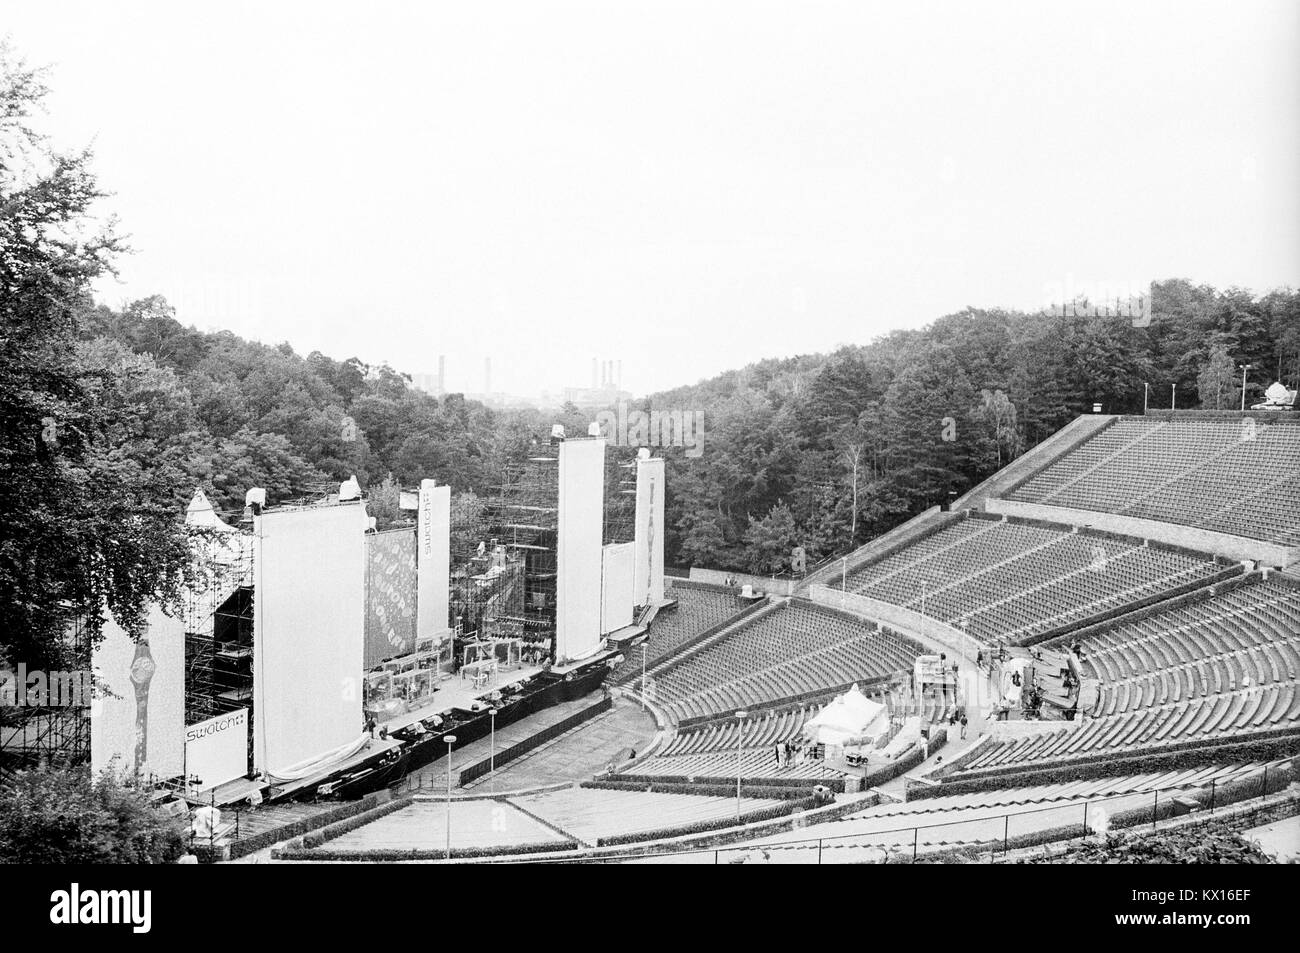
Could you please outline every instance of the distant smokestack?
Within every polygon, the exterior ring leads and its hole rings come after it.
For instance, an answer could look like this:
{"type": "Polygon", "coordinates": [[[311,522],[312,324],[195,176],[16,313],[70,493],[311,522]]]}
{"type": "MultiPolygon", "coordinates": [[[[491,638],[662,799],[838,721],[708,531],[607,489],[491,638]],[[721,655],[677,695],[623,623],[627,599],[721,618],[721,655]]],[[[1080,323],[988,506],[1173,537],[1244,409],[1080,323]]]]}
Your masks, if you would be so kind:
{"type": "Polygon", "coordinates": [[[485,377],[484,394],[491,394],[491,358],[487,357],[485,360],[485,377]]]}
{"type": "Polygon", "coordinates": [[[598,359],[594,356],[592,359],[591,386],[593,390],[598,389],[598,359]]]}
{"type": "Polygon", "coordinates": [[[617,361],[617,371],[615,384],[618,389],[622,389],[622,362],[621,359],[617,361]]]}
{"type": "Polygon", "coordinates": [[[446,392],[445,387],[445,355],[440,355],[438,361],[438,368],[437,387],[440,394],[446,392]]]}

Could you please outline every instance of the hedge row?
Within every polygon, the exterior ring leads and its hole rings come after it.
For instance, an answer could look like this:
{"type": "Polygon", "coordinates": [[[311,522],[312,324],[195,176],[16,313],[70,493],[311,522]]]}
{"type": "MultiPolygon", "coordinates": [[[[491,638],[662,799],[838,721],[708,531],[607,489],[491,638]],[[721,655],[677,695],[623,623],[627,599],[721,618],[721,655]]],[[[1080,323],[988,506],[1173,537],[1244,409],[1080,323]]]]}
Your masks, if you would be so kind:
{"type": "Polygon", "coordinates": [[[413,795],[391,800],[342,820],[337,821],[303,835],[301,841],[304,848],[318,847],[328,841],[355,830],[380,818],[410,805],[414,799],[413,795]]]}
{"type": "Polygon", "coordinates": [[[468,783],[489,773],[494,766],[499,768],[581,724],[610,709],[612,705],[612,698],[607,695],[599,701],[551,725],[537,733],[495,753],[495,757],[485,758],[459,771],[459,785],[463,787],[468,783]]]}
{"type": "MultiPolygon", "coordinates": [[[[446,858],[447,853],[444,849],[421,848],[385,848],[344,850],[327,848],[309,849],[286,849],[278,853],[278,859],[293,860],[385,862],[420,860],[438,860],[446,858]]],[[[469,859],[539,853],[548,853],[572,850],[578,845],[575,841],[556,840],[527,844],[516,844],[468,848],[452,848],[451,859],[469,859]]]]}
{"type": "MultiPolygon", "coordinates": [[[[703,776],[626,774],[615,776],[615,780],[629,782],[633,789],[643,789],[648,785],[653,785],[658,789],[667,784],[686,786],[695,791],[703,787],[728,787],[734,795],[736,776],[703,776]]],[[[845,781],[843,775],[821,779],[789,778],[767,778],[755,779],[749,783],[771,788],[792,788],[805,791],[818,784],[822,785],[837,793],[844,793],[845,781]]]]}
{"type": "MultiPolygon", "coordinates": [[[[1176,815],[1181,809],[1176,800],[1194,800],[1201,810],[1220,807],[1283,790],[1300,776],[1300,770],[1292,764],[1270,768],[1266,784],[1263,776],[1246,778],[1210,788],[1163,792],[1158,796],[1153,793],[1151,803],[1115,812],[1108,817],[1108,828],[1112,831],[1156,823],[1176,815]]],[[[1006,839],[993,840],[947,852],[953,861],[974,859],[979,850],[1011,851],[1043,846],[1084,836],[1082,811],[1079,822],[1036,831],[1025,832],[1006,839]]],[[[930,862],[936,862],[932,853],[930,862]]]]}
{"type": "MultiPolygon", "coordinates": [[[[224,857],[232,860],[264,849],[282,841],[289,840],[326,825],[367,811],[387,802],[392,795],[385,790],[372,793],[356,801],[342,803],[331,809],[246,837],[235,840],[230,844],[228,853],[220,846],[213,847],[203,843],[194,843],[191,849],[201,863],[216,862],[224,857]]],[[[246,813],[256,814],[256,809],[252,809],[246,813]]]]}
{"type": "MultiPolygon", "coordinates": [[[[863,781],[863,788],[878,786],[912,770],[927,760],[927,753],[918,744],[903,757],[890,764],[868,774],[863,781]]],[[[928,755],[933,755],[947,744],[947,728],[932,729],[928,750],[928,755]]]]}
{"type": "Polygon", "coordinates": [[[601,847],[664,839],[706,832],[719,829],[762,822],[790,815],[800,810],[807,810],[817,805],[815,799],[810,797],[744,813],[738,819],[730,817],[699,821],[691,824],[623,834],[599,838],[595,846],[601,847]]]}
{"type": "MultiPolygon", "coordinates": [[[[581,787],[590,789],[632,791],[650,793],[684,794],[706,796],[736,796],[736,786],[734,781],[729,784],[695,783],[655,780],[641,782],[616,779],[582,782],[581,787]]],[[[808,781],[799,787],[783,785],[742,784],[742,796],[752,798],[790,800],[799,800],[808,798],[814,782],[808,781]]]]}

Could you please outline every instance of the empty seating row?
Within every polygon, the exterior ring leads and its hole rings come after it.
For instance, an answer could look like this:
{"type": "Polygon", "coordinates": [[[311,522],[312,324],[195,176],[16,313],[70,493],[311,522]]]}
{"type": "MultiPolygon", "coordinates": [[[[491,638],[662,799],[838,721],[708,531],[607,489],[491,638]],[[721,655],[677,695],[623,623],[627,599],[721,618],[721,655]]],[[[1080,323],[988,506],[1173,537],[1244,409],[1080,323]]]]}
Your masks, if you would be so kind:
{"type": "Polygon", "coordinates": [[[1130,541],[1118,541],[1095,534],[1014,522],[967,519],[950,526],[884,560],[853,572],[846,583],[854,592],[905,607],[963,629],[983,641],[1012,642],[1116,608],[1166,590],[1213,575],[1219,568],[1211,557],[1200,558],[1130,541]]]}
{"type": "Polygon", "coordinates": [[[1011,500],[1099,511],[1185,525],[1287,545],[1300,545],[1300,425],[1288,419],[1261,421],[1248,417],[1235,420],[1124,418],[1066,454],[1010,494],[1011,500]]]}
{"type": "MultiPolygon", "coordinates": [[[[677,600],[677,608],[660,613],[651,623],[645,654],[645,665],[651,666],[671,656],[684,644],[710,628],[738,615],[745,607],[733,593],[712,590],[673,586],[666,591],[666,597],[677,600]]],[[[638,678],[642,670],[642,650],[637,646],[614,671],[612,678],[616,683],[638,678]]]]}
{"type": "Polygon", "coordinates": [[[728,712],[780,699],[806,695],[910,669],[921,649],[916,643],[873,625],[805,604],[790,604],[749,621],[721,640],[688,658],[683,664],[651,682],[649,691],[673,720],[728,712]]]}

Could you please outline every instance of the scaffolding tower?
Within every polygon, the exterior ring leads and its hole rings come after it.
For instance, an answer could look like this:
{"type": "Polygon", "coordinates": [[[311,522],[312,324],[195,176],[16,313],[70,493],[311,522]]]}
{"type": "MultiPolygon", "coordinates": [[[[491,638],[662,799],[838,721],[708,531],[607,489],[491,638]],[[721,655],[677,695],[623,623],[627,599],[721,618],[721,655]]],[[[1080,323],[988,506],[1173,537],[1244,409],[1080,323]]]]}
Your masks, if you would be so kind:
{"type": "Polygon", "coordinates": [[[65,658],[77,667],[76,671],[58,674],[60,678],[74,678],[74,683],[65,682],[57,691],[52,679],[47,683],[45,697],[38,700],[49,704],[11,704],[0,704],[0,783],[7,781],[16,771],[44,764],[66,767],[89,766],[91,754],[89,695],[92,691],[90,680],[90,642],[83,614],[73,614],[68,632],[65,658]],[[63,697],[70,689],[80,697],[63,697]]]}
{"type": "Polygon", "coordinates": [[[506,551],[523,568],[523,588],[522,611],[518,619],[520,636],[528,642],[543,646],[549,655],[553,655],[556,626],[558,518],[558,451],[553,443],[550,447],[540,448],[520,466],[508,467],[503,482],[488,507],[488,516],[499,541],[506,551]]]}
{"type": "Polygon", "coordinates": [[[603,544],[633,543],[635,536],[635,518],[637,483],[636,463],[639,447],[612,446],[607,444],[605,452],[604,500],[603,523],[603,544]]]}
{"type": "Polygon", "coordinates": [[[236,539],[233,545],[218,541],[196,543],[196,557],[199,562],[197,580],[186,592],[184,601],[185,675],[185,725],[193,725],[215,716],[245,708],[249,710],[250,765],[253,734],[253,632],[254,603],[253,548],[236,539]]]}

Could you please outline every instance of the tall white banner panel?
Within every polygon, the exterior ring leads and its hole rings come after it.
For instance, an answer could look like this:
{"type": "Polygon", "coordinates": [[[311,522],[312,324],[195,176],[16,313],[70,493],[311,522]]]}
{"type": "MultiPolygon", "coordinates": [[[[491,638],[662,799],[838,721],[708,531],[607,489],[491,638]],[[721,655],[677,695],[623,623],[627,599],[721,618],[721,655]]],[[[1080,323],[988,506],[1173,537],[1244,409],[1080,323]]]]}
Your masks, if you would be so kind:
{"type": "Polygon", "coordinates": [[[426,479],[421,481],[419,496],[417,556],[418,577],[417,618],[417,639],[433,637],[449,629],[450,510],[450,486],[436,486],[433,480],[426,479]]]}
{"type": "MultiPolygon", "coordinates": [[[[169,616],[156,604],[149,608],[146,632],[141,642],[135,642],[109,614],[105,621],[103,639],[93,652],[93,670],[111,695],[106,692],[91,705],[91,767],[96,773],[106,768],[116,759],[116,770],[131,774],[153,774],[163,777],[181,776],[184,768],[185,640],[183,619],[169,616]]],[[[210,634],[213,620],[209,616],[201,621],[210,634]]]]}
{"type": "Polygon", "coordinates": [[[247,748],[249,724],[247,708],[242,708],[200,722],[185,729],[185,776],[198,778],[194,790],[205,791],[245,775],[247,771],[247,748]]]}
{"type": "Polygon", "coordinates": [[[634,543],[606,544],[603,549],[602,594],[602,618],[601,631],[603,635],[631,625],[634,617],[633,589],[634,543]]]}
{"type": "Polygon", "coordinates": [[[365,616],[365,509],[361,502],[267,511],[257,519],[254,609],[254,768],[274,775],[341,747],[358,738],[362,731],[361,681],[365,616]]]}
{"type": "Polygon", "coordinates": [[[636,478],[634,596],[635,603],[642,606],[661,603],[664,599],[664,496],[665,474],[663,458],[643,456],[637,459],[636,478]]]}
{"type": "Polygon", "coordinates": [[[603,534],[604,459],[605,440],[597,439],[566,440],[559,444],[557,572],[557,660],[575,660],[584,658],[599,650],[601,637],[601,586],[603,534]]]}

